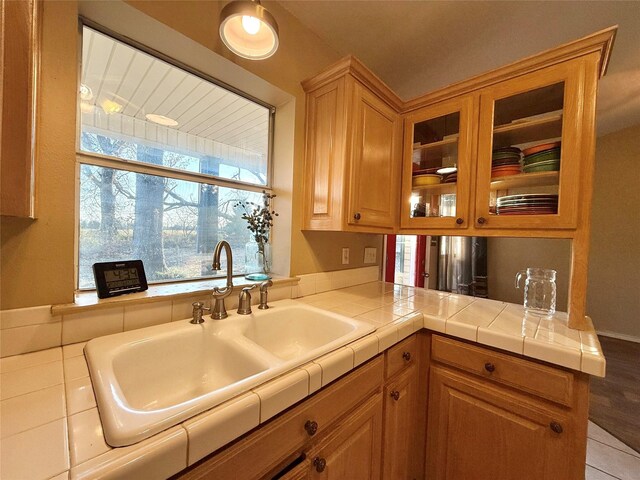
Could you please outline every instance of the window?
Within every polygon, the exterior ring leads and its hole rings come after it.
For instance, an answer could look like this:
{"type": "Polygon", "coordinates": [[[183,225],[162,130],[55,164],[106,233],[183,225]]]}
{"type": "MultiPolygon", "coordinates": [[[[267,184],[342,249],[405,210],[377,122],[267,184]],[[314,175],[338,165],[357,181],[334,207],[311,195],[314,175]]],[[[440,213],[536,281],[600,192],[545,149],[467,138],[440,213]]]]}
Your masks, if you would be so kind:
{"type": "Polygon", "coordinates": [[[94,288],[92,266],[94,262],[142,259],[149,283],[212,277],[211,258],[216,242],[225,239],[231,244],[234,254],[234,274],[245,274],[244,250],[251,237],[239,210],[233,206],[240,201],[259,202],[261,191],[270,189],[269,156],[271,141],[272,108],[85,26],[82,30],[82,69],[78,100],[80,119],[78,144],[80,168],[78,288],[94,288]]]}

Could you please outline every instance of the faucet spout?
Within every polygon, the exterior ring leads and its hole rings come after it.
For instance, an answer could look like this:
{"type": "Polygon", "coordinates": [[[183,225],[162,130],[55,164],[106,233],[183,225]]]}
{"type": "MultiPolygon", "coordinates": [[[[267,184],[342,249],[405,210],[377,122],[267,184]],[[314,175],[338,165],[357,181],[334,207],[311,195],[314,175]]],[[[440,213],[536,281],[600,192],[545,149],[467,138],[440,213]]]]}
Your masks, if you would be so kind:
{"type": "Polygon", "coordinates": [[[227,263],[226,286],[222,289],[215,287],[212,293],[212,297],[214,304],[211,315],[211,319],[223,319],[228,317],[224,303],[224,299],[232,293],[233,287],[233,282],[232,278],[233,272],[233,266],[232,251],[228,242],[223,240],[216,244],[213,255],[212,267],[215,271],[220,269],[220,256],[224,248],[227,263]]]}

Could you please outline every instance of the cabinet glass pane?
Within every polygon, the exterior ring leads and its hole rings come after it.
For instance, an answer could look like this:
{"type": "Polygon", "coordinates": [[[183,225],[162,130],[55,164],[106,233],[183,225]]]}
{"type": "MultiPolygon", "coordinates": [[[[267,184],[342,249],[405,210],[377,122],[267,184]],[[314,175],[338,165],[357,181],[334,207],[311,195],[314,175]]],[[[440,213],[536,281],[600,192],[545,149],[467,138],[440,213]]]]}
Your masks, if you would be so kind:
{"type": "Polygon", "coordinates": [[[414,124],[412,173],[411,217],[452,217],[456,215],[457,170],[460,121],[460,115],[458,111],[450,114],[414,124]]]}
{"type": "Polygon", "coordinates": [[[562,124],[564,97],[564,83],[562,82],[501,99],[496,101],[494,106],[493,149],[492,153],[490,211],[491,215],[555,215],[558,211],[558,189],[561,166],[561,152],[562,124]]]}

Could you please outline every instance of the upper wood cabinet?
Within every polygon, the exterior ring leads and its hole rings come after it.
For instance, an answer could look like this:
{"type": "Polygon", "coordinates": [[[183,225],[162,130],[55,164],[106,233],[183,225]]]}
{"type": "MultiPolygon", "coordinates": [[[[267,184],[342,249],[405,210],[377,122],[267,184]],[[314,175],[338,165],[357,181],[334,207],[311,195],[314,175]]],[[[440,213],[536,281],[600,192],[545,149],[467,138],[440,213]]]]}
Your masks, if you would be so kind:
{"type": "Polygon", "coordinates": [[[402,191],[401,228],[465,229],[469,224],[470,206],[469,204],[475,165],[473,154],[477,128],[474,121],[477,102],[473,95],[467,95],[422,108],[405,116],[404,130],[405,134],[402,191]]]}
{"type": "Polygon", "coordinates": [[[34,217],[34,171],[35,149],[35,121],[37,80],[39,65],[39,13],[42,3],[37,0],[28,0],[14,1],[2,0],[2,22],[0,30],[0,55],[3,72],[0,83],[0,106],[1,110],[0,133],[0,215],[19,217],[34,217]]]}
{"type": "Polygon", "coordinates": [[[302,83],[306,92],[306,136],[304,214],[303,229],[384,233],[392,233],[398,222],[401,154],[402,123],[395,104],[400,100],[353,57],[349,57],[328,71],[302,83]]]}

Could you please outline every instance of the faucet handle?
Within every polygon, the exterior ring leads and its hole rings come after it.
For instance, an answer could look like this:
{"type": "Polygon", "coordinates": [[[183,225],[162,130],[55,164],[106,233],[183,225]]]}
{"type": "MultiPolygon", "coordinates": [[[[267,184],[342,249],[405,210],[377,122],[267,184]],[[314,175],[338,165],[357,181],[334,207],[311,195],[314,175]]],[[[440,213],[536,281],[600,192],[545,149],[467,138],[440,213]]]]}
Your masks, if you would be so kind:
{"type": "Polygon", "coordinates": [[[239,303],[237,312],[238,314],[247,315],[252,313],[251,306],[251,296],[250,291],[256,287],[256,284],[254,284],[249,287],[243,287],[239,295],[239,303]]]}

